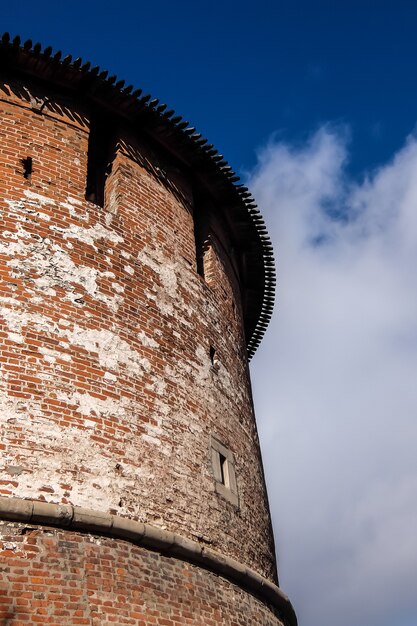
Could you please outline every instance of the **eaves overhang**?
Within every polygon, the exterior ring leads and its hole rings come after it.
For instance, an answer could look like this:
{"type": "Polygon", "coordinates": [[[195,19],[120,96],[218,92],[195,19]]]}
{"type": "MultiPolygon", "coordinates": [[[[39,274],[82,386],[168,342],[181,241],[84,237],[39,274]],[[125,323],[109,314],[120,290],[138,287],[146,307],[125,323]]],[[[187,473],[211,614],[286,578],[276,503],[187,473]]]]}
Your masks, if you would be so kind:
{"type": "Polygon", "coordinates": [[[261,341],[271,318],[275,296],[276,275],[272,244],[261,214],[248,188],[239,182],[240,178],[212,144],[166,105],[121,80],[89,62],[68,55],[64,57],[61,51],[54,52],[50,46],[43,48],[40,43],[33,44],[31,40],[22,43],[19,36],[12,38],[6,33],[0,38],[0,68],[6,71],[30,76],[71,93],[76,97],[126,120],[135,128],[139,128],[183,165],[222,211],[233,237],[233,245],[244,258],[241,280],[241,291],[248,359],[252,357],[261,341]]]}

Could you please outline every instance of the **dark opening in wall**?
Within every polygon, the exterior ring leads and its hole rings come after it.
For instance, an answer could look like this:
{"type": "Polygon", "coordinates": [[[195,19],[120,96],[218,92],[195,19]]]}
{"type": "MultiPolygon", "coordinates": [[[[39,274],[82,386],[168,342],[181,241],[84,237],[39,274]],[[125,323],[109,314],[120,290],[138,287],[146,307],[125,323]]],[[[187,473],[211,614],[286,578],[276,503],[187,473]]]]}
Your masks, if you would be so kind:
{"type": "Polygon", "coordinates": [[[202,245],[196,243],[196,265],[197,273],[204,278],[204,251],[202,245]]]}
{"type": "Polygon", "coordinates": [[[210,348],[209,353],[212,370],[216,372],[219,370],[220,365],[216,349],[212,346],[210,344],[210,348]]]}
{"type": "Polygon", "coordinates": [[[111,171],[112,164],[115,152],[115,135],[111,128],[111,122],[103,116],[97,113],[93,113],[90,122],[90,129],[88,145],[87,175],[86,186],[86,199],[102,207],[104,206],[105,194],[105,185],[106,179],[111,171]]]}
{"type": "Polygon", "coordinates": [[[225,487],[229,488],[230,486],[228,464],[227,458],[220,453],[219,452],[219,457],[221,476],[221,483],[226,486],[225,487]]]}
{"type": "Polygon", "coordinates": [[[216,492],[235,506],[239,505],[234,457],[233,453],[216,438],[211,436],[211,458],[216,492]]]}
{"type": "Polygon", "coordinates": [[[209,231],[207,217],[199,206],[197,206],[194,211],[193,215],[194,225],[194,232],[196,255],[196,269],[198,274],[204,278],[205,278],[205,269],[204,258],[209,246],[209,231]]]}
{"type": "Polygon", "coordinates": [[[21,161],[23,168],[23,175],[25,179],[30,181],[33,170],[33,166],[32,157],[28,157],[21,159],[21,161]]]}

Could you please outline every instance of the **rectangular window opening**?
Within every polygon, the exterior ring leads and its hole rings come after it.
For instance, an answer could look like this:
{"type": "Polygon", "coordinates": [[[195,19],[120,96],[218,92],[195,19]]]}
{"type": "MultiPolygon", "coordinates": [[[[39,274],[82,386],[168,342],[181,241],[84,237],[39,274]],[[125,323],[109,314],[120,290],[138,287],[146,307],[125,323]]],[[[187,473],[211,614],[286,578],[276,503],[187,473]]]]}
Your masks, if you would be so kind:
{"type": "Polygon", "coordinates": [[[91,118],[88,145],[87,168],[86,193],[85,194],[86,199],[103,208],[105,200],[105,183],[107,178],[111,171],[112,163],[114,156],[115,143],[113,133],[109,131],[109,124],[102,115],[93,114],[91,118]]]}
{"type": "Polygon", "coordinates": [[[221,475],[221,481],[223,485],[225,485],[226,488],[230,488],[230,482],[229,473],[228,462],[225,456],[223,456],[220,452],[219,454],[220,467],[221,475]]]}
{"type": "Polygon", "coordinates": [[[239,507],[239,502],[236,478],[235,463],[233,453],[216,438],[211,436],[211,454],[212,468],[215,487],[215,491],[226,500],[235,506],[239,507]]]}

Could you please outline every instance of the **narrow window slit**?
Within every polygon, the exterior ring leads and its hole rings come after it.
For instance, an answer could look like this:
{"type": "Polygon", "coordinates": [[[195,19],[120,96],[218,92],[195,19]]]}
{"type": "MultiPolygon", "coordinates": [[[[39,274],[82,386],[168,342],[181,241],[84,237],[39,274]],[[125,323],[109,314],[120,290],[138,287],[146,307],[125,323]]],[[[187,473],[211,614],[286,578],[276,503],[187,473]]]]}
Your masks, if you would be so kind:
{"type": "Polygon", "coordinates": [[[32,157],[29,156],[20,160],[23,166],[23,175],[26,180],[30,181],[31,179],[32,174],[33,170],[33,164],[32,157]]]}
{"type": "Polygon", "coordinates": [[[115,144],[113,135],[109,131],[109,126],[105,119],[98,115],[92,115],[90,126],[88,145],[87,162],[86,199],[94,203],[99,206],[103,207],[105,199],[105,186],[106,180],[111,171],[112,164],[114,157],[115,144]]]}
{"type": "Polygon", "coordinates": [[[213,475],[215,487],[215,491],[226,500],[235,506],[239,507],[239,499],[237,486],[235,465],[234,456],[230,449],[226,447],[215,437],[211,436],[211,458],[213,475]]]}
{"type": "Polygon", "coordinates": [[[229,488],[230,486],[228,464],[226,457],[219,453],[220,468],[221,474],[221,482],[225,487],[229,488]]]}
{"type": "Polygon", "coordinates": [[[196,254],[196,272],[203,278],[205,278],[205,256],[210,245],[209,234],[209,226],[207,220],[207,216],[201,206],[199,206],[197,201],[197,206],[194,207],[193,215],[194,227],[195,250],[196,254]]]}
{"type": "Polygon", "coordinates": [[[207,241],[203,243],[196,238],[196,265],[197,273],[203,278],[205,278],[205,268],[204,259],[208,245],[207,241]]]}
{"type": "Polygon", "coordinates": [[[218,358],[216,349],[211,345],[210,346],[209,355],[210,359],[211,367],[214,371],[218,371],[220,367],[219,359],[218,358]]]}

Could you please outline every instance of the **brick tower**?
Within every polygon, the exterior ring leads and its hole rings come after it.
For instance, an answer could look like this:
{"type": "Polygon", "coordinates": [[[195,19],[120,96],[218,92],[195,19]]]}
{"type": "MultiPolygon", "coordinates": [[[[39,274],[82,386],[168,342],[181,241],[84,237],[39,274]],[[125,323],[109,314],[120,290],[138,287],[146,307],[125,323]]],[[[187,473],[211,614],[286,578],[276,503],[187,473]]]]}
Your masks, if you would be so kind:
{"type": "Polygon", "coordinates": [[[0,621],[1,626],[101,624],[144,626],[296,626],[292,605],[278,587],[272,532],[251,396],[248,363],[268,323],[273,301],[274,267],[271,247],[263,222],[249,193],[213,147],[165,106],[93,66],[4,34],[0,44],[0,194],[1,216],[0,243],[0,540],[1,562],[0,621]]]}

